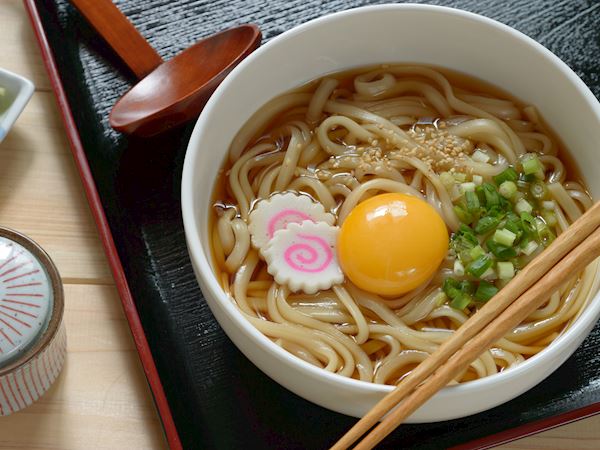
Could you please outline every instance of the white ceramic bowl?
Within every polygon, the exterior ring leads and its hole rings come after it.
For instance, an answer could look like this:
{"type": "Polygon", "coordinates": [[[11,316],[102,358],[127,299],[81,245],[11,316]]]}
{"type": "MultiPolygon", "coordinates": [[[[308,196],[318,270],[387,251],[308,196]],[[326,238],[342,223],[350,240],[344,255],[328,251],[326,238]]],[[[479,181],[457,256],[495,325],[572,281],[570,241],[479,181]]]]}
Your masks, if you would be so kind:
{"type": "MultiPolygon", "coordinates": [[[[380,63],[409,62],[438,65],[466,73],[487,81],[538,107],[549,124],[562,138],[575,157],[593,195],[600,196],[600,161],[596,146],[600,139],[600,105],[584,83],[558,58],[538,43],[511,28],[484,17],[457,10],[440,7],[404,4],[359,8],[319,18],[292,29],[264,45],[234,69],[213,95],[200,116],[190,140],[184,166],[182,185],[182,206],[185,231],[191,260],[201,288],[214,315],[230,338],[251,361],[274,380],[302,397],[332,410],[354,416],[361,416],[389,391],[392,387],[361,382],[326,372],[290,355],[251,326],[222,291],[211,267],[208,221],[215,176],[221,167],[232,139],[240,128],[255,111],[270,99],[327,73],[380,63]]],[[[548,348],[511,370],[479,380],[443,389],[412,415],[410,422],[426,422],[453,419],[482,411],[512,399],[540,382],[565,361],[585,338],[600,314],[600,302],[597,298],[570,328],[548,348]]]]}
{"type": "Polygon", "coordinates": [[[25,107],[34,92],[34,86],[32,82],[21,76],[6,70],[0,69],[0,87],[3,91],[0,96],[0,141],[1,143],[14,123],[25,107]]]}

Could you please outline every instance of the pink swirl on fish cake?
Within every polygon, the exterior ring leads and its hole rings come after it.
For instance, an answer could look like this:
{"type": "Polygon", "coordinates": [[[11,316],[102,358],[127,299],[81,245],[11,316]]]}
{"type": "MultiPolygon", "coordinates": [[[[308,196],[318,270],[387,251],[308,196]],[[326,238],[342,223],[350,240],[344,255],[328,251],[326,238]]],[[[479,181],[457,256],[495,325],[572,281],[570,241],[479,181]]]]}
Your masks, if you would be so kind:
{"type": "Polygon", "coordinates": [[[268,222],[267,231],[270,239],[274,234],[277,230],[286,228],[289,223],[301,223],[306,220],[314,222],[313,218],[309,215],[301,211],[294,209],[284,209],[279,212],[272,217],[268,222]]]}
{"type": "Polygon", "coordinates": [[[309,273],[318,273],[324,271],[330,264],[333,258],[333,253],[326,240],[319,236],[302,234],[298,234],[298,238],[313,242],[320,248],[321,252],[324,257],[324,261],[316,267],[309,266],[319,262],[319,251],[307,243],[297,243],[292,245],[285,250],[284,259],[288,266],[300,272],[309,273]]]}

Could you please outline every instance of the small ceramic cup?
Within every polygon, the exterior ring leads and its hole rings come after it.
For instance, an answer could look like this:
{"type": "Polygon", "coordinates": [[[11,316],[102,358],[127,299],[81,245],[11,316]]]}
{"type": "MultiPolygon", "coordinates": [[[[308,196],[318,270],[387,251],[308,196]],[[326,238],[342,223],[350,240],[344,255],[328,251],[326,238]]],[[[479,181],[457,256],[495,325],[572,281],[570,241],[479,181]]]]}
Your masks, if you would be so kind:
{"type": "Polygon", "coordinates": [[[64,300],[62,284],[57,269],[45,251],[29,238],[15,231],[0,227],[0,416],[14,413],[30,405],[38,399],[49,389],[60,373],[64,363],[66,354],[66,335],[63,323],[64,300]]]}

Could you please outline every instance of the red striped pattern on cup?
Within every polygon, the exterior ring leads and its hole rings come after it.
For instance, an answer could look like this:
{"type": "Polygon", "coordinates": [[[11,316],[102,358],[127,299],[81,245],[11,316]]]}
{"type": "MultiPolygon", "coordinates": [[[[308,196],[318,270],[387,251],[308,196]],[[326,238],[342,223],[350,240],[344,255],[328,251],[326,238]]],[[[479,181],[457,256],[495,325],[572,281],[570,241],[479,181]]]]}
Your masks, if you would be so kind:
{"type": "Polygon", "coordinates": [[[6,416],[26,408],[39,399],[53,384],[62,370],[66,356],[66,334],[63,321],[64,301],[62,283],[57,270],[50,258],[35,242],[23,235],[12,230],[0,227],[0,408],[0,416],[6,416]]]}
{"type": "Polygon", "coordinates": [[[23,409],[39,399],[50,387],[61,372],[66,356],[66,332],[62,322],[58,332],[46,348],[27,363],[10,372],[4,376],[0,377],[0,415],[5,416],[23,409]]]}

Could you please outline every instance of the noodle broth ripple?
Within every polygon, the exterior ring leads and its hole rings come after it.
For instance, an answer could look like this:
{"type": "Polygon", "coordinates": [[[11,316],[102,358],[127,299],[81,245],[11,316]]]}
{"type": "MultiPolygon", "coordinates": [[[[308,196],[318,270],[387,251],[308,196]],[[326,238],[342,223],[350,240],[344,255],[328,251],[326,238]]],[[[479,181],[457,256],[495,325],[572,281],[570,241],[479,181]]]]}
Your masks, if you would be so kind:
{"type": "MultiPolygon", "coordinates": [[[[591,206],[591,198],[570,164],[557,138],[545,127],[534,106],[524,105],[496,89],[466,76],[424,66],[390,65],[331,75],[270,101],[240,130],[229,151],[229,161],[216,184],[212,229],[213,254],[221,285],[247,319],[261,332],[290,353],[320,368],[349,377],[382,384],[395,384],[440,345],[486,301],[584,211],[591,206]],[[349,280],[313,294],[293,291],[275,281],[259,251],[253,246],[248,217],[260,200],[284,192],[305,193],[334,215],[339,226],[359,203],[382,193],[402,193],[423,199],[439,213],[452,236],[447,254],[430,280],[399,296],[383,296],[361,289],[349,280]]],[[[594,267],[590,267],[550,296],[545,304],[477,360],[455,382],[469,381],[502,371],[541,351],[565,329],[584,306],[594,280],[594,267]]]]}

